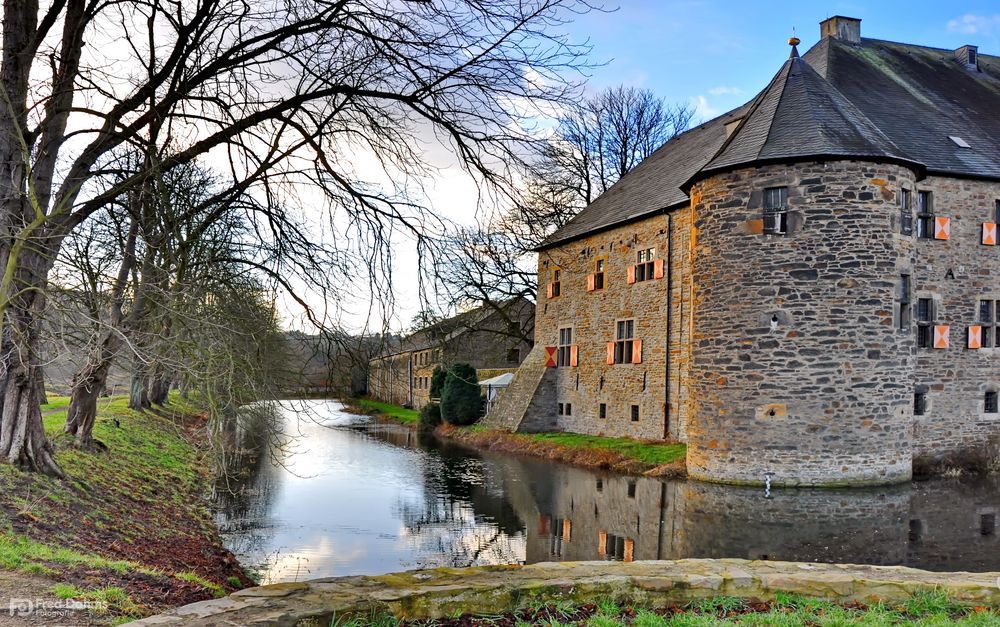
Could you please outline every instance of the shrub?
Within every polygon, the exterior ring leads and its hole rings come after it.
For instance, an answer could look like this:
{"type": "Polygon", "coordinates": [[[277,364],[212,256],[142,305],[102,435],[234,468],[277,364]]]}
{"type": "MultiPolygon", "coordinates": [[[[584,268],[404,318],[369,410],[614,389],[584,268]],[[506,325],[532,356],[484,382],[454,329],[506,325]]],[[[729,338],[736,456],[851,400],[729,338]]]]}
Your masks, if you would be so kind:
{"type": "Polygon", "coordinates": [[[419,419],[419,424],[422,429],[432,429],[442,423],[441,412],[441,408],[439,404],[435,402],[429,402],[420,410],[419,419]]]}
{"type": "Polygon", "coordinates": [[[441,416],[444,421],[456,425],[467,425],[472,424],[478,420],[482,406],[482,401],[476,371],[472,366],[466,363],[458,363],[449,368],[447,372],[441,395],[441,416]]]}
{"type": "Polygon", "coordinates": [[[429,394],[431,398],[441,398],[442,393],[446,377],[446,372],[439,365],[434,368],[431,379],[429,394]]]}

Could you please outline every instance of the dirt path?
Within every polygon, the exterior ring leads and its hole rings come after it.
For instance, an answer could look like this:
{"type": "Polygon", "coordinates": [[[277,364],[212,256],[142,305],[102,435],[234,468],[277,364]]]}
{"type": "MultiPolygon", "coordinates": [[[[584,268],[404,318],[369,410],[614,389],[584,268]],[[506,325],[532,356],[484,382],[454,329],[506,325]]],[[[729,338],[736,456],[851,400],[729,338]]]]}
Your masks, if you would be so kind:
{"type": "Polygon", "coordinates": [[[50,592],[53,582],[47,579],[18,572],[0,570],[0,627],[38,626],[43,625],[48,627],[71,626],[75,627],[96,624],[89,619],[86,611],[80,610],[63,609],[65,603],[50,592]],[[19,610],[30,606],[32,611],[24,616],[19,610]]]}

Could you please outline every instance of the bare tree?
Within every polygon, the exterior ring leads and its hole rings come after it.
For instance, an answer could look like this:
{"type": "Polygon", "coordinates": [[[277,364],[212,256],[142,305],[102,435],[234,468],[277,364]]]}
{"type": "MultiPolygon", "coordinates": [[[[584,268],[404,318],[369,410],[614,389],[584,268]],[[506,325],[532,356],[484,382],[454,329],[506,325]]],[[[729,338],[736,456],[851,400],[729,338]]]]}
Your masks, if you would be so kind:
{"type": "MultiPolygon", "coordinates": [[[[522,132],[514,101],[564,103],[574,93],[563,72],[579,63],[581,50],[568,44],[558,32],[565,18],[588,8],[584,0],[464,0],[388,3],[364,0],[291,0],[277,5],[236,0],[149,1],[55,0],[42,9],[37,0],[4,0],[0,93],[0,234],[2,338],[0,372],[0,459],[30,469],[62,476],[45,436],[37,401],[39,330],[48,275],[68,234],[130,188],[151,195],[151,180],[209,152],[226,160],[228,194],[250,190],[274,200],[306,185],[321,193],[339,235],[382,262],[368,265],[366,278],[384,285],[390,231],[403,228],[422,238],[435,222],[413,199],[413,184],[433,171],[421,150],[429,136],[444,142],[476,179],[499,190],[509,189],[510,168],[520,165],[530,134],[522,132]],[[105,156],[125,144],[145,155],[142,169],[109,189],[96,189],[90,184],[104,173],[105,156]],[[367,183],[347,156],[372,154],[396,186],[367,183]],[[99,50],[115,40],[125,41],[111,75],[99,50]],[[544,80],[526,80],[529,71],[544,80]],[[160,158],[162,146],[174,147],[160,158]]],[[[286,203],[266,202],[266,206],[284,211],[286,203]]]]}
{"type": "Polygon", "coordinates": [[[568,110],[551,138],[541,144],[525,185],[524,193],[511,208],[478,227],[459,230],[445,245],[452,254],[441,257],[434,273],[452,305],[462,307],[474,302],[481,302],[495,307],[517,297],[536,298],[536,268],[530,256],[534,248],[556,229],[564,225],[618,180],[670,139],[688,128],[694,111],[685,104],[671,105],[648,90],[619,86],[602,91],[568,110]]]}

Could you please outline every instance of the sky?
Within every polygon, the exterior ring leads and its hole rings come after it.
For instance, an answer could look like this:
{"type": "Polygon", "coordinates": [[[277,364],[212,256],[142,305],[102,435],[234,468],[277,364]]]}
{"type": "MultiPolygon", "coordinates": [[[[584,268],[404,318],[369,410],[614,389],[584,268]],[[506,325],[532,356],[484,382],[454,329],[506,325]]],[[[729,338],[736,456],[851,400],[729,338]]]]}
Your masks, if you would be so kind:
{"type": "MultiPolygon", "coordinates": [[[[1000,55],[1000,3],[972,0],[955,5],[948,2],[860,1],[825,2],[787,1],[740,2],[715,0],[643,1],[622,2],[617,9],[587,13],[564,26],[571,42],[591,44],[586,88],[590,93],[621,84],[650,89],[669,103],[685,103],[696,108],[695,124],[705,121],[745,103],[767,85],[789,54],[788,38],[794,34],[802,40],[799,49],[802,54],[819,40],[819,22],[833,15],[862,18],[861,31],[864,37],[953,49],[969,44],[980,46],[980,54],[1000,55]]],[[[475,189],[457,169],[445,168],[429,195],[429,205],[456,222],[471,222],[474,214],[467,209],[476,204],[475,189]]],[[[416,255],[403,243],[398,247],[394,282],[395,306],[390,322],[393,330],[404,329],[422,306],[416,290],[416,255]]],[[[358,300],[346,303],[345,327],[357,329],[365,323],[359,314],[367,310],[358,300]]],[[[373,320],[366,325],[371,330],[379,324],[373,320]]]]}

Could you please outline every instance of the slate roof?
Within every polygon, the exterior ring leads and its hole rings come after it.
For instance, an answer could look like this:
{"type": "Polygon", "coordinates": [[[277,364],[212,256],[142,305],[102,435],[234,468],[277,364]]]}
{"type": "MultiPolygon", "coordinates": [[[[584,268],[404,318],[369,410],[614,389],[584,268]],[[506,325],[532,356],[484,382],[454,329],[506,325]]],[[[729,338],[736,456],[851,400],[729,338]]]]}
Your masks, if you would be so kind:
{"type": "Polygon", "coordinates": [[[907,163],[922,173],[993,179],[1000,179],[1000,57],[979,54],[979,70],[965,68],[953,51],[868,39],[856,44],[825,37],[800,59],[794,51],[765,89],[747,104],[671,139],[587,207],[569,223],[546,238],[539,250],[685,204],[689,185],[703,175],[754,163],[840,156],[907,163]],[[739,119],[739,125],[727,140],[726,124],[739,119]],[[971,147],[961,149],[949,136],[962,137],[971,147]]]}

